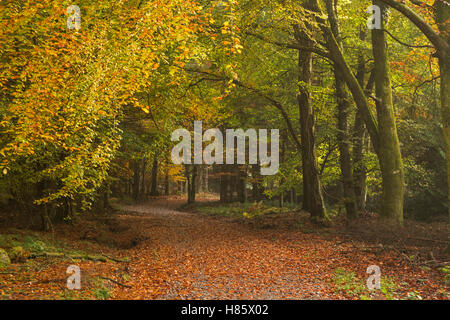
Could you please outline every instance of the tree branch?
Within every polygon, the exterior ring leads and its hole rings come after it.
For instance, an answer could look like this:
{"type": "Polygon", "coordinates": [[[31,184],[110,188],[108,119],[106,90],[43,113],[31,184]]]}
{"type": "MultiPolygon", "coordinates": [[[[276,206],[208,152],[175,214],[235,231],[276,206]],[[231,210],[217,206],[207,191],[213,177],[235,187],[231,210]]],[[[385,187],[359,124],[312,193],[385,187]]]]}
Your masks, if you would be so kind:
{"type": "Polygon", "coordinates": [[[401,44],[402,45],[412,48],[430,48],[434,49],[435,48],[434,46],[426,45],[411,45],[404,42],[395,37],[394,35],[387,30],[385,29],[382,30],[386,33],[397,42],[401,44]]]}
{"type": "Polygon", "coordinates": [[[300,44],[293,42],[282,42],[271,39],[262,35],[258,34],[248,31],[244,32],[248,35],[252,36],[265,42],[273,44],[284,48],[291,49],[309,51],[317,54],[330,60],[331,60],[331,56],[326,51],[319,49],[321,48],[315,47],[301,46],[300,44]]]}
{"type": "MultiPolygon", "coordinates": [[[[289,131],[299,151],[301,151],[302,147],[288,114],[281,103],[268,95],[259,89],[255,88],[236,79],[231,79],[233,83],[239,86],[255,93],[268,101],[279,110],[283,117],[287,125],[289,131]]],[[[191,69],[185,68],[186,72],[187,71],[208,75],[210,77],[214,77],[217,79],[221,79],[225,81],[230,80],[224,76],[198,69],[191,69]]]]}
{"type": "Polygon", "coordinates": [[[440,56],[447,56],[449,49],[449,44],[437,33],[433,29],[429,24],[425,22],[423,18],[421,17],[411,9],[405,5],[395,0],[380,0],[380,1],[393,8],[401,13],[410,20],[413,24],[417,26],[434,46],[440,56]]]}

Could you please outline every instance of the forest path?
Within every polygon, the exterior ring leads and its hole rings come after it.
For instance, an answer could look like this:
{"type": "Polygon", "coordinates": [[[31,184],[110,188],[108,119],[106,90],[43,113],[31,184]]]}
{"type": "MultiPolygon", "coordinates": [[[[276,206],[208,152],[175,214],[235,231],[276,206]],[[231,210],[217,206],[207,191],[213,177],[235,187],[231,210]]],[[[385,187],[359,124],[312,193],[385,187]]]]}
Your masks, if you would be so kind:
{"type": "Polygon", "coordinates": [[[361,283],[365,285],[366,269],[369,265],[379,265],[384,275],[400,275],[399,281],[414,281],[413,272],[397,258],[381,253],[371,253],[364,249],[364,244],[353,241],[346,241],[336,236],[325,236],[313,233],[303,233],[299,230],[257,229],[221,218],[208,217],[176,210],[177,206],[182,205],[182,200],[165,200],[159,199],[145,204],[123,206],[124,213],[119,216],[120,220],[136,230],[146,239],[127,253],[132,258],[128,268],[130,276],[127,282],[132,288],[117,287],[114,292],[114,298],[125,299],[327,299],[346,298],[335,291],[332,279],[337,268],[344,268],[355,272],[361,283]]]}

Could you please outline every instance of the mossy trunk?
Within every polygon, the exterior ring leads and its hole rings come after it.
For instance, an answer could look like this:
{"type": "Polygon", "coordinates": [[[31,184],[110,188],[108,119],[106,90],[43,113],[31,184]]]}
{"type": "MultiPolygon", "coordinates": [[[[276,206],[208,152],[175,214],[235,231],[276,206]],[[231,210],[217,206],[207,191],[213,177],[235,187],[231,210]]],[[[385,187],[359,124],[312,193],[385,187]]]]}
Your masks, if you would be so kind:
{"type": "MultiPolygon", "coordinates": [[[[383,31],[374,29],[372,35],[373,51],[375,59],[375,79],[377,91],[377,119],[375,119],[364,92],[344,57],[341,49],[330,27],[327,26],[327,20],[317,17],[332,59],[344,79],[363,118],[374,148],[379,160],[382,173],[383,185],[383,196],[381,214],[399,224],[403,224],[403,201],[404,185],[403,168],[395,122],[394,112],[392,102],[386,46],[383,31]]],[[[313,10],[322,15],[321,6],[317,0],[311,0],[313,10]]],[[[376,1],[376,5],[382,6],[380,1],[376,1]]]]}
{"type": "MultiPolygon", "coordinates": [[[[450,57],[444,61],[441,58],[439,64],[440,65],[441,83],[441,93],[441,111],[442,115],[443,131],[445,142],[446,163],[447,173],[447,179],[448,187],[450,187],[450,108],[449,104],[450,96],[449,98],[450,92],[450,57]]],[[[448,200],[447,203],[449,210],[449,219],[450,217],[450,193],[447,187],[448,200]]]]}
{"type": "MultiPolygon", "coordinates": [[[[448,50],[439,50],[438,54],[440,73],[440,90],[441,112],[442,117],[443,133],[445,141],[446,162],[447,174],[447,180],[448,186],[447,190],[448,198],[447,204],[449,211],[449,220],[450,218],[450,192],[448,188],[450,187],[450,104],[450,54],[448,50]]],[[[441,35],[448,45],[450,42],[450,31],[449,27],[450,15],[450,6],[442,1],[436,1],[434,5],[435,14],[435,18],[441,35]]]]}
{"type": "Polygon", "coordinates": [[[392,220],[401,226],[403,222],[404,179],[403,166],[396,126],[392,96],[387,48],[385,38],[384,30],[383,32],[386,9],[385,5],[380,1],[374,0],[373,4],[379,6],[382,10],[381,29],[372,29],[372,47],[374,59],[375,86],[376,102],[379,138],[379,148],[378,155],[382,177],[382,200],[381,216],[392,220]]]}

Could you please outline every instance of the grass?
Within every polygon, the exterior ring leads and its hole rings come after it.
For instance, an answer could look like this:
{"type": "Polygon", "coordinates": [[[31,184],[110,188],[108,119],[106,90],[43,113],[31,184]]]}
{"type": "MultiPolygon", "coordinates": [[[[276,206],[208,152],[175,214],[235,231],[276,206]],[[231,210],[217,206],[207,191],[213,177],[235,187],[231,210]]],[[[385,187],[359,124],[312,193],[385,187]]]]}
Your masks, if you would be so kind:
{"type": "MultiPolygon", "coordinates": [[[[380,289],[370,290],[367,287],[365,281],[358,279],[353,271],[349,271],[344,268],[337,268],[334,273],[333,282],[337,292],[343,293],[350,296],[358,296],[362,300],[372,300],[376,294],[379,298],[383,298],[387,300],[394,300],[399,299],[397,292],[398,288],[400,287],[392,277],[381,277],[380,282],[380,289]]],[[[407,294],[407,299],[422,300],[421,296],[416,292],[411,292],[407,294]]]]}
{"type": "Polygon", "coordinates": [[[444,277],[443,276],[443,281],[445,285],[449,285],[450,283],[450,265],[447,265],[447,266],[440,268],[439,269],[440,272],[443,273],[444,277]]]}
{"type": "Polygon", "coordinates": [[[333,279],[336,289],[336,291],[345,293],[345,294],[353,296],[355,295],[359,295],[365,292],[366,288],[360,280],[358,279],[353,271],[348,271],[343,268],[339,268],[335,270],[333,279]]]}
{"type": "Polygon", "coordinates": [[[49,239],[36,233],[30,233],[26,235],[19,231],[10,230],[10,233],[6,234],[0,234],[0,248],[5,249],[13,262],[20,262],[21,258],[25,258],[28,256],[41,254],[45,252],[70,254],[81,255],[86,255],[85,252],[78,250],[74,250],[69,246],[63,242],[49,239]]]}
{"type": "Polygon", "coordinates": [[[243,203],[237,202],[224,204],[214,203],[199,203],[195,205],[195,210],[200,214],[216,216],[220,216],[237,219],[248,219],[275,214],[286,213],[292,211],[292,209],[288,207],[281,208],[273,205],[273,202],[263,202],[261,201],[252,203],[250,202],[243,203]]]}
{"type": "Polygon", "coordinates": [[[104,280],[99,278],[96,278],[94,282],[94,287],[92,290],[92,295],[98,300],[107,300],[111,295],[110,289],[106,284],[104,280]]]}

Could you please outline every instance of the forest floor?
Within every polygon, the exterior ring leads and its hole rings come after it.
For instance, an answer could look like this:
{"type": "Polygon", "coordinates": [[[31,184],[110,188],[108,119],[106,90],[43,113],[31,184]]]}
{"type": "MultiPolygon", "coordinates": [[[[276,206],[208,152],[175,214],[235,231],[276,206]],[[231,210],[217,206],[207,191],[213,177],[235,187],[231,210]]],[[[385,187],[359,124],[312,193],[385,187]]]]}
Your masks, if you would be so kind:
{"type": "MultiPolygon", "coordinates": [[[[74,225],[58,225],[53,232],[44,233],[9,228],[0,229],[0,248],[11,250],[20,246],[23,250],[8,268],[0,269],[0,299],[395,299],[450,299],[448,267],[441,261],[448,261],[448,256],[442,255],[447,239],[446,226],[441,224],[435,236],[422,225],[424,236],[412,238],[406,226],[401,238],[387,239],[378,232],[361,232],[361,228],[376,230],[368,224],[363,227],[318,228],[309,224],[306,213],[299,212],[271,213],[263,217],[251,217],[253,211],[248,208],[244,218],[204,213],[205,202],[193,207],[182,206],[184,199],[173,197],[154,199],[145,203],[124,205],[112,216],[86,218],[74,225]],[[81,290],[68,290],[66,285],[68,265],[78,265],[81,270],[81,290]],[[381,290],[367,290],[367,267],[377,265],[381,272],[381,290]]],[[[385,231],[385,235],[393,234],[385,231]]]]}

